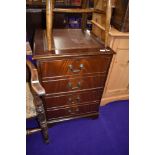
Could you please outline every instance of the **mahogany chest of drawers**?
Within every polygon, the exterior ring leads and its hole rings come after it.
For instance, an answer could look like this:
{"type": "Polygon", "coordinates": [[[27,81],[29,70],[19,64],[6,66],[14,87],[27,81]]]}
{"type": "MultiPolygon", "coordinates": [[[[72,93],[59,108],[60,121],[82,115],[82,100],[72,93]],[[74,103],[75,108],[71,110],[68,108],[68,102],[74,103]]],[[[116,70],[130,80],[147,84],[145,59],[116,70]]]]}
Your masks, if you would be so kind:
{"type": "Polygon", "coordinates": [[[43,30],[38,30],[35,35],[34,46],[34,55],[33,57],[36,61],[39,74],[40,81],[46,92],[46,95],[42,98],[48,123],[53,123],[76,118],[87,117],[94,117],[98,116],[99,112],[99,106],[107,76],[110,64],[113,56],[113,51],[109,48],[106,52],[104,49],[104,45],[94,37],[89,31],[83,32],[79,29],[55,29],[53,32],[53,47],[51,51],[47,51],[47,43],[46,34],[43,30]]]}

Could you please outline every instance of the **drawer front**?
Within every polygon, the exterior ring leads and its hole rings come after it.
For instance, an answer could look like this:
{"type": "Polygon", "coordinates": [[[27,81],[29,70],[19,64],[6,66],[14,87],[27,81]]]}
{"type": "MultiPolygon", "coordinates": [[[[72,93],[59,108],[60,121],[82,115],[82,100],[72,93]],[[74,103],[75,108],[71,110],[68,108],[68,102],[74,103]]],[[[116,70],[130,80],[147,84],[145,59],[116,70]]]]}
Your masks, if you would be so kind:
{"type": "Polygon", "coordinates": [[[61,107],[65,106],[69,106],[75,104],[84,104],[88,102],[96,101],[100,101],[102,96],[102,90],[98,90],[94,91],[88,91],[81,93],[72,93],[68,95],[56,95],[52,97],[47,97],[49,96],[44,97],[44,104],[46,109],[61,107]]]}
{"type": "Polygon", "coordinates": [[[73,106],[69,108],[61,108],[53,110],[46,110],[47,121],[48,120],[57,119],[59,118],[70,117],[79,115],[84,114],[95,112],[98,112],[99,108],[99,103],[94,103],[90,104],[81,106],[73,106]]]}
{"type": "Polygon", "coordinates": [[[41,76],[43,79],[46,78],[57,76],[72,75],[78,74],[93,73],[100,73],[107,72],[110,62],[111,58],[111,55],[104,55],[102,56],[95,56],[80,58],[74,58],[57,60],[43,61],[40,62],[41,76]]]}
{"type": "Polygon", "coordinates": [[[81,90],[95,88],[103,88],[103,86],[105,82],[106,78],[105,75],[97,75],[95,76],[84,76],[82,79],[81,77],[75,78],[71,78],[58,80],[44,81],[42,83],[43,87],[45,88],[46,94],[58,93],[65,92],[81,90]]]}

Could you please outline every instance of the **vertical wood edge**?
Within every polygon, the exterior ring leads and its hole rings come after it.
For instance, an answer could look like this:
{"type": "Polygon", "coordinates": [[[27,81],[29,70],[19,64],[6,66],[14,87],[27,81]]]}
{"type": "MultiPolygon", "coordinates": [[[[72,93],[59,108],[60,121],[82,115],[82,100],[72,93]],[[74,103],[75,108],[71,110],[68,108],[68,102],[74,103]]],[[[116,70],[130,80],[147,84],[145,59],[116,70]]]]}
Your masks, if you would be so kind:
{"type": "Polygon", "coordinates": [[[108,45],[108,41],[110,26],[110,22],[111,18],[112,10],[111,0],[107,0],[106,14],[106,18],[105,29],[105,49],[108,45]]]}
{"type": "Polygon", "coordinates": [[[46,0],[46,32],[47,38],[48,50],[51,50],[52,48],[51,39],[52,41],[52,35],[53,21],[53,12],[54,4],[54,0],[46,0]]]}

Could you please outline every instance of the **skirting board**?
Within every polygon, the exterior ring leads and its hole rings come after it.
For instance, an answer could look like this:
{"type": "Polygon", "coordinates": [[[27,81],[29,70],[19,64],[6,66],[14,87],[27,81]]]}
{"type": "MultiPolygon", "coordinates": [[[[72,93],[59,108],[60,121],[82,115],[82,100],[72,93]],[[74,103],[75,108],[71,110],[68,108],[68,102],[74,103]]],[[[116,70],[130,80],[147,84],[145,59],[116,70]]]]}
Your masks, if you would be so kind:
{"type": "Polygon", "coordinates": [[[129,95],[128,94],[126,95],[116,96],[112,97],[102,98],[101,101],[100,106],[103,106],[111,102],[119,100],[125,100],[129,99],[129,95]]]}

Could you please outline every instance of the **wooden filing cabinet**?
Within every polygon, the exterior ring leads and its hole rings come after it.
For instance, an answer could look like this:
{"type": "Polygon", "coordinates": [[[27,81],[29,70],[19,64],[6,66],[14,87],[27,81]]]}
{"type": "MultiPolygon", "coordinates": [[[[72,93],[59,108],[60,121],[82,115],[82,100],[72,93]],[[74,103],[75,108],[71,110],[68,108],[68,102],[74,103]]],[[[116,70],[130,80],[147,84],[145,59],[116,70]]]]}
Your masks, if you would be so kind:
{"type": "Polygon", "coordinates": [[[46,92],[46,94],[43,99],[47,120],[49,124],[62,121],[76,118],[87,117],[94,117],[98,116],[99,112],[99,107],[107,76],[110,65],[114,53],[109,47],[108,51],[104,51],[104,45],[99,41],[88,31],[83,32],[79,29],[53,29],[53,46],[51,51],[47,51],[47,45],[46,32],[39,30],[36,32],[34,44],[34,52],[33,59],[36,60],[40,78],[40,81],[46,92]]]}

